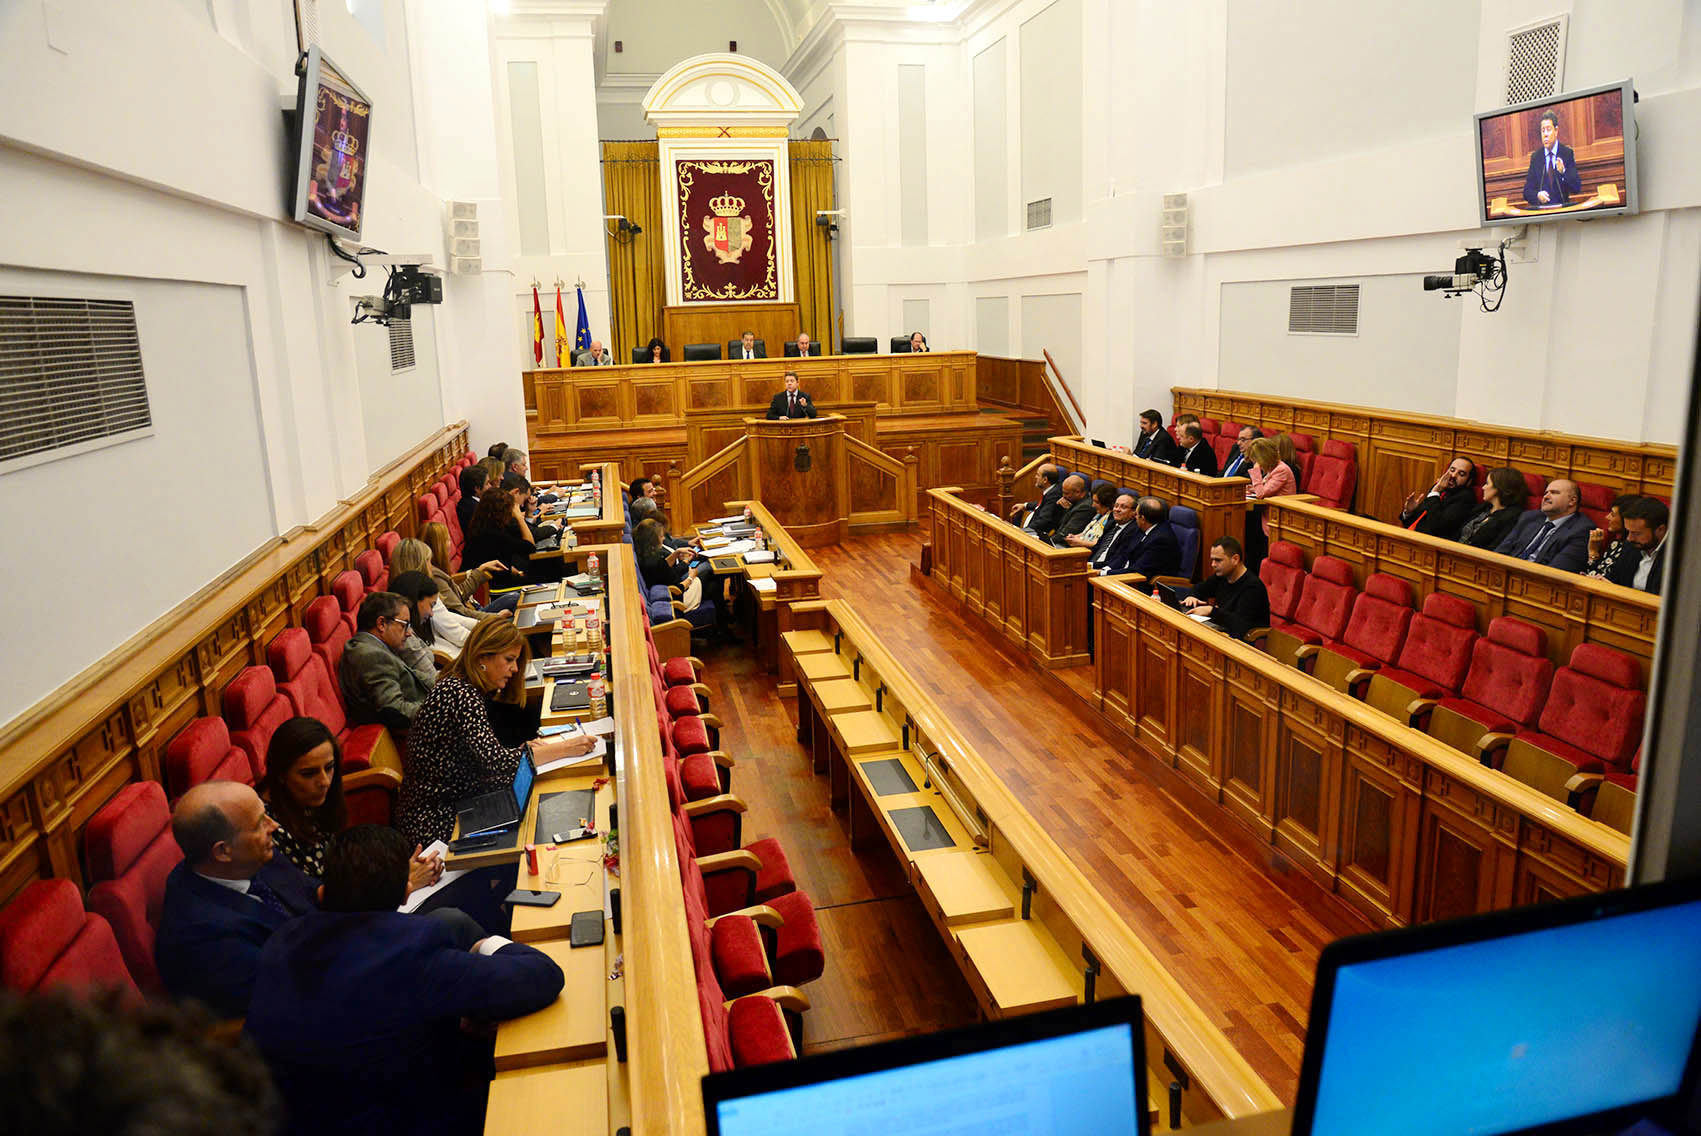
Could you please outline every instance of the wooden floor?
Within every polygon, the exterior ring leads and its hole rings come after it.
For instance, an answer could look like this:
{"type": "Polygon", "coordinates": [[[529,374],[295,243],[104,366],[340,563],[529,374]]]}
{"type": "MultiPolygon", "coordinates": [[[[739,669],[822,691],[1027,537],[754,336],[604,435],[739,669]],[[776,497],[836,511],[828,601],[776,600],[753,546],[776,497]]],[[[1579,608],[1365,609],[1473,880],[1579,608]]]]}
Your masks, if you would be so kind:
{"type": "MultiPolygon", "coordinates": [[[[1292,1101],[1316,959],[1322,944],[1370,925],[1232,822],[1172,772],[1143,754],[1090,704],[1091,670],[1043,673],[935,589],[911,582],[921,537],[911,532],[857,538],[844,546],[810,550],[824,574],[823,594],[846,599],[873,627],[1096,888],[1100,890],[1279,1096],[1292,1101]]],[[[783,843],[800,885],[815,900],[826,942],[828,973],[807,988],[813,1007],[806,1017],[806,1051],[947,1027],[975,1019],[974,1001],[890,854],[852,855],[841,817],[828,810],[825,779],[813,775],[794,735],[795,712],[746,649],[722,647],[705,654],[716,709],[726,721],[722,746],[739,759],[733,789],[750,802],[746,840],[773,834],[783,843]]]]}

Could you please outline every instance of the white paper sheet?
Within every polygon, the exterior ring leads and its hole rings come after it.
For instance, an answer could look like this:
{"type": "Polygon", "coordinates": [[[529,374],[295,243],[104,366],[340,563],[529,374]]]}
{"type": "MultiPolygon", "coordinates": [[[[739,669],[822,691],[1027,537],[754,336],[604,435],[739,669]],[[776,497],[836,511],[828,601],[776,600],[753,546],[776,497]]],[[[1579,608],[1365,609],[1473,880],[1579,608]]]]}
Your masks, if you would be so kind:
{"type": "Polygon", "coordinates": [[[536,766],[536,771],[539,775],[583,765],[587,766],[600,765],[607,752],[607,744],[604,738],[597,737],[590,751],[582,755],[566,757],[536,766]]]}

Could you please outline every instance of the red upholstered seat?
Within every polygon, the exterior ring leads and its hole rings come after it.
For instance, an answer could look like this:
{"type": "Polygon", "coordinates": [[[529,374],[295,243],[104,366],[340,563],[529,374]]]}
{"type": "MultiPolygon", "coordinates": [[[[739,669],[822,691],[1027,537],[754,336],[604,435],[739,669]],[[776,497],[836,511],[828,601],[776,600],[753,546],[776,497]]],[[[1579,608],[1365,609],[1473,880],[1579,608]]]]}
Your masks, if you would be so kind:
{"type": "Polygon", "coordinates": [[[1630,767],[1628,772],[1610,769],[1604,773],[1605,780],[1635,793],[1638,783],[1642,750],[1640,745],[1631,758],[1630,767]]]}
{"type": "Polygon", "coordinates": [[[1283,623],[1291,621],[1298,604],[1306,574],[1303,551],[1298,545],[1285,541],[1273,541],[1265,558],[1259,565],[1258,574],[1268,593],[1272,618],[1283,623]]]}
{"type": "Polygon", "coordinates": [[[1627,772],[1641,735],[1646,700],[1640,663],[1629,655],[1596,644],[1582,643],[1574,647],[1569,663],[1554,673],[1550,690],[1540,716],[1537,730],[1519,730],[1517,737],[1565,760],[1580,772],[1600,772],[1607,768],[1627,772]]]}
{"type": "Polygon", "coordinates": [[[1221,424],[1219,420],[1210,417],[1200,416],[1199,423],[1202,433],[1208,437],[1213,436],[1221,432],[1221,424]]]}
{"type": "Polygon", "coordinates": [[[1545,475],[1533,472],[1525,471],[1523,475],[1530,493],[1530,500],[1533,505],[1538,502],[1544,493],[1548,479],[1545,475]]]}
{"type": "Polygon", "coordinates": [[[1298,484],[1305,485],[1309,483],[1312,469],[1316,461],[1318,455],[1313,452],[1296,450],[1295,455],[1295,462],[1299,468],[1298,484]]]}
{"type": "Polygon", "coordinates": [[[1470,665],[1472,648],[1478,638],[1475,628],[1476,609],[1470,602],[1456,596],[1437,592],[1425,597],[1422,612],[1413,617],[1395,666],[1383,666],[1379,672],[1380,678],[1404,686],[1414,697],[1435,698],[1458,693],[1470,665]]]}
{"type": "Polygon", "coordinates": [[[359,573],[366,592],[383,591],[388,589],[389,575],[384,558],[377,549],[367,549],[356,555],[353,568],[359,573]]]}
{"type": "Polygon", "coordinates": [[[375,547],[382,558],[384,565],[388,567],[395,548],[400,542],[402,538],[399,533],[392,530],[381,533],[375,540],[375,547]]]}
{"type": "Polygon", "coordinates": [[[155,781],[140,781],[126,785],[91,818],[84,835],[85,857],[92,886],[87,897],[87,909],[103,917],[109,923],[129,972],[142,990],[152,993],[163,989],[154,960],[155,935],[167,877],[183,855],[170,830],[170,814],[163,788],[155,781]]]}
{"type": "Polygon", "coordinates": [[[298,715],[317,718],[338,737],[343,753],[342,770],[347,773],[371,767],[372,751],[386,731],[381,725],[372,724],[350,727],[338,688],[323,659],[314,652],[306,631],[301,628],[286,628],[267,645],[267,658],[279,689],[287,698],[298,715]]]}
{"type": "Polygon", "coordinates": [[[1600,484],[1578,482],[1580,502],[1580,510],[1592,520],[1597,528],[1605,528],[1608,513],[1612,502],[1621,491],[1600,484]]]}
{"type": "Polygon", "coordinates": [[[0,983],[9,989],[25,992],[63,988],[80,991],[115,987],[139,998],[138,988],[127,968],[110,926],[102,916],[85,912],[76,884],[63,878],[37,880],[20,892],[0,913],[0,983]]]}
{"type": "Polygon", "coordinates": [[[688,657],[675,657],[664,660],[662,664],[662,679],[669,686],[688,685],[697,681],[698,677],[688,657]]]}
{"type": "Polygon", "coordinates": [[[1505,732],[1534,724],[1545,702],[1553,674],[1553,664],[1546,656],[1546,632],[1531,624],[1509,617],[1499,617],[1490,622],[1488,633],[1473,645],[1471,663],[1458,698],[1444,698],[1440,704],[1476,721],[1487,731],[1505,732]]]}
{"type": "Polygon", "coordinates": [[[1324,649],[1349,659],[1358,667],[1374,669],[1397,659],[1413,614],[1413,592],[1409,581],[1384,573],[1375,573],[1367,578],[1364,590],[1354,600],[1346,628],[1341,638],[1326,643],[1324,649]]]}
{"type": "Polygon", "coordinates": [[[1350,507],[1356,482],[1356,449],[1352,444],[1331,439],[1324,441],[1321,451],[1312,463],[1307,477],[1301,481],[1304,491],[1318,496],[1320,503],[1333,508],[1346,509],[1350,507]]]}
{"type": "Polygon", "coordinates": [[[1320,643],[1341,638],[1351,614],[1353,601],[1356,594],[1351,566],[1346,561],[1327,555],[1320,555],[1314,558],[1309,574],[1305,577],[1291,624],[1274,620],[1271,624],[1307,643],[1320,643]]]}
{"type": "Polygon", "coordinates": [[[163,761],[166,785],[173,803],[193,786],[209,780],[226,780],[252,784],[254,780],[253,768],[247,753],[232,744],[225,720],[218,717],[201,717],[191,722],[167,743],[163,761]]]}
{"type": "Polygon", "coordinates": [[[1219,433],[1232,438],[1237,439],[1240,431],[1246,427],[1242,424],[1233,421],[1225,420],[1221,423],[1219,433]]]}
{"type": "Polygon", "coordinates": [[[706,753],[712,749],[706,724],[697,715],[687,715],[673,719],[671,730],[671,736],[682,757],[689,757],[695,754],[706,753]]]}
{"type": "Polygon", "coordinates": [[[795,890],[765,902],[778,912],[784,921],[780,927],[764,935],[769,941],[770,963],[774,979],[782,985],[801,986],[820,977],[824,971],[824,952],[820,931],[812,901],[806,893],[795,890]]]}
{"type": "Polygon", "coordinates": [[[752,918],[742,915],[727,915],[716,921],[710,931],[713,968],[724,993],[734,997],[757,992],[771,987],[775,984],[759,929],[752,918]]]}
{"type": "Polygon", "coordinates": [[[1293,443],[1297,452],[1303,453],[1310,452],[1316,452],[1316,448],[1314,436],[1306,433],[1289,432],[1289,438],[1293,443]]]}
{"type": "Polygon", "coordinates": [[[1228,434],[1221,434],[1210,437],[1208,440],[1217,458],[1219,471],[1226,465],[1237,446],[1237,436],[1228,434]]]}
{"type": "Polygon", "coordinates": [[[704,710],[698,694],[688,686],[680,686],[665,689],[662,693],[663,704],[671,717],[676,719],[683,716],[699,714],[704,710]]]}
{"type": "Polygon", "coordinates": [[[340,604],[334,596],[322,596],[312,602],[303,613],[303,629],[306,631],[314,653],[324,660],[328,671],[333,675],[337,675],[344,647],[352,635],[342,617],[340,604]]]}
{"type": "Polygon", "coordinates": [[[342,616],[351,636],[357,629],[357,612],[365,593],[365,585],[361,575],[358,571],[351,569],[342,572],[333,578],[331,585],[331,594],[337,600],[342,616]]]}
{"type": "MultiPolygon", "coordinates": [[[[273,732],[294,714],[287,698],[277,690],[274,676],[268,667],[256,665],[244,669],[226,688],[221,697],[221,713],[229,729],[232,742],[245,753],[251,763],[254,782],[258,782],[265,774],[265,756],[273,732]]],[[[340,628],[341,624],[335,613],[335,601],[327,597],[321,597],[332,606],[333,620],[340,628]]]]}
{"type": "Polygon", "coordinates": [[[435,520],[440,520],[441,510],[434,495],[429,492],[416,498],[416,520],[420,526],[435,520]]]}

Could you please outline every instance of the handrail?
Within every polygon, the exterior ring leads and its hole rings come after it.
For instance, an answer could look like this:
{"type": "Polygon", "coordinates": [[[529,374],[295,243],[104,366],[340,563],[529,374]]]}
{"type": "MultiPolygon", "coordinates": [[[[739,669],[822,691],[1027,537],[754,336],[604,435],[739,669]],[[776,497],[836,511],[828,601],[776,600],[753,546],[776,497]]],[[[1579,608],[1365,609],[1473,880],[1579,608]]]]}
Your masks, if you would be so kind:
{"type": "Polygon", "coordinates": [[[673,526],[683,533],[697,522],[692,512],[691,490],[703,484],[713,475],[730,466],[736,466],[738,456],[746,447],[746,437],[742,435],[682,474],[677,481],[679,501],[670,500],[673,526]]]}
{"type": "Polygon", "coordinates": [[[1084,435],[1086,431],[1086,419],[1083,411],[1063,377],[1054,359],[1047,349],[1042,348],[1041,352],[1050,368],[1047,378],[1048,386],[1061,389],[1067,400],[1067,406],[1063,407],[1066,412],[1072,408],[1074,416],[1069,423],[1072,433],[1084,435]]]}
{"type": "MultiPolygon", "coordinates": [[[[913,524],[917,518],[917,460],[913,453],[904,459],[898,459],[846,433],[845,438],[847,459],[852,456],[895,479],[897,509],[906,524],[913,524]]],[[[854,518],[855,512],[850,509],[851,502],[847,501],[847,513],[854,518]]]]}

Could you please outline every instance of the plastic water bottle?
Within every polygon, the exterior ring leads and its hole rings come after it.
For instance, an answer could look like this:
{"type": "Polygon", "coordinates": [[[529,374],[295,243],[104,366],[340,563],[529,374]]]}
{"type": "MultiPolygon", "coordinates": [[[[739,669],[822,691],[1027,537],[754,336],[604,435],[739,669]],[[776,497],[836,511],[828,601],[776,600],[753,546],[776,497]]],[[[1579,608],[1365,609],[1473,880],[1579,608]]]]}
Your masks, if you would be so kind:
{"type": "Polygon", "coordinates": [[[600,580],[601,576],[601,565],[599,556],[594,552],[589,555],[587,566],[587,572],[593,579],[600,580]]]}
{"type": "Polygon", "coordinates": [[[762,529],[759,526],[754,533],[754,539],[761,549],[766,550],[767,547],[765,535],[762,529]]]}
{"type": "Polygon", "coordinates": [[[593,674],[588,683],[588,696],[590,704],[590,714],[595,719],[600,719],[607,716],[607,690],[605,680],[600,671],[593,674]]]}

